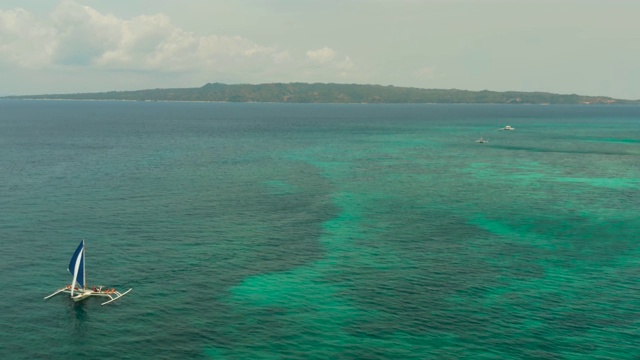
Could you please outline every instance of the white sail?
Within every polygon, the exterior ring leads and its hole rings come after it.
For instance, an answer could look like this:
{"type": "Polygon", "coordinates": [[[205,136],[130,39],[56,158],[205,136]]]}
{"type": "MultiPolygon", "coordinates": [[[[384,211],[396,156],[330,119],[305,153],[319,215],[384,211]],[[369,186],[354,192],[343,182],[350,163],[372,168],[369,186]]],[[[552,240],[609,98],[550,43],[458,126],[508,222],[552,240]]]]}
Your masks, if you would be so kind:
{"type": "Polygon", "coordinates": [[[84,288],[86,286],[85,277],[85,269],[84,258],[85,254],[84,249],[84,241],[83,239],[74,253],[69,264],[68,270],[73,276],[71,284],[71,295],[73,298],[74,290],[77,284],[80,288],[84,288]]]}

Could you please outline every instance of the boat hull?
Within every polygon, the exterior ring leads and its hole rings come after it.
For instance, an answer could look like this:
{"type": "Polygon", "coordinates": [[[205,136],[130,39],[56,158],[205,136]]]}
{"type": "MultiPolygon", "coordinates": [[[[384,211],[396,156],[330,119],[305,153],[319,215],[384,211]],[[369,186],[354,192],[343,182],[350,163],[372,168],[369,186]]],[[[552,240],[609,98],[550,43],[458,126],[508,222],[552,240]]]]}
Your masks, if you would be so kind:
{"type": "MultiPolygon", "coordinates": [[[[91,289],[84,290],[80,289],[74,289],[74,294],[71,298],[74,302],[78,302],[83,300],[89,297],[94,296],[106,297],[110,299],[100,305],[105,305],[110,303],[116,300],[129,293],[133,289],[131,288],[124,292],[119,292],[114,289],[104,290],[103,291],[101,286],[100,289],[96,291],[92,291],[91,289]]],[[[55,292],[44,298],[46,300],[52,297],[61,293],[65,293],[70,294],[71,292],[70,288],[66,287],[58,290],[55,292]]]]}
{"type": "Polygon", "coordinates": [[[78,302],[83,300],[93,295],[93,292],[91,291],[85,291],[83,292],[78,294],[71,297],[75,302],[78,302]]]}

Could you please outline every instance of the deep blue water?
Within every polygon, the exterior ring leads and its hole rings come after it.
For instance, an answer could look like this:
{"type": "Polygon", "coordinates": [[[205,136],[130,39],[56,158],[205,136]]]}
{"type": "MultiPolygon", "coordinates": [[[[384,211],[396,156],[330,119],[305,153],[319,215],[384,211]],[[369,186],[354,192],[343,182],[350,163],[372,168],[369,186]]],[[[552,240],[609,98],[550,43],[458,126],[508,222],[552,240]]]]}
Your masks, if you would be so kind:
{"type": "Polygon", "coordinates": [[[436,359],[529,358],[574,359],[596,358],[637,359],[640,351],[640,106],[428,105],[332,105],[32,101],[0,101],[0,286],[4,289],[0,307],[0,359],[66,358],[174,359],[187,358],[240,359],[436,359]],[[44,302],[43,297],[72,281],[65,268],[79,240],[87,243],[87,282],[133,292],[105,307],[96,298],[75,304],[63,294],[44,302]],[[517,131],[497,131],[507,124],[517,131]],[[489,143],[474,143],[482,135],[489,143]]]}

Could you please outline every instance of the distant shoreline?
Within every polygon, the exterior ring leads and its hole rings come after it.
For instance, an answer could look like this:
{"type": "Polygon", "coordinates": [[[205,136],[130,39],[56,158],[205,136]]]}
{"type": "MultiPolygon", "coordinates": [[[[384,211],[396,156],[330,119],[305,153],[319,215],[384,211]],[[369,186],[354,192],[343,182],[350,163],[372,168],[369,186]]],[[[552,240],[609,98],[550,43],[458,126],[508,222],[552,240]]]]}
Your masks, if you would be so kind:
{"type": "Polygon", "coordinates": [[[282,83],[251,85],[244,84],[232,85],[217,83],[211,83],[198,88],[153,89],[130,91],[115,91],[91,93],[56,94],[5,96],[0,99],[29,100],[82,100],[97,101],[200,102],[254,103],[374,104],[506,104],[555,105],[560,104],[583,105],[640,105],[640,100],[628,100],[599,96],[588,96],[572,94],[557,94],[542,92],[517,92],[513,91],[499,92],[486,90],[478,91],[451,89],[425,89],[377,85],[302,83],[282,83]]]}
{"type": "Polygon", "coordinates": [[[142,100],[120,99],[82,99],[60,98],[32,98],[0,97],[0,101],[48,101],[83,102],[121,102],[144,103],[184,103],[221,104],[279,104],[302,105],[504,105],[527,106],[639,106],[640,102],[608,104],[601,103],[597,104],[585,104],[573,103],[559,104],[537,103],[523,103],[517,104],[495,103],[435,103],[431,102],[411,103],[321,103],[305,103],[283,102],[258,102],[254,101],[242,102],[220,101],[196,100],[142,100]]]}

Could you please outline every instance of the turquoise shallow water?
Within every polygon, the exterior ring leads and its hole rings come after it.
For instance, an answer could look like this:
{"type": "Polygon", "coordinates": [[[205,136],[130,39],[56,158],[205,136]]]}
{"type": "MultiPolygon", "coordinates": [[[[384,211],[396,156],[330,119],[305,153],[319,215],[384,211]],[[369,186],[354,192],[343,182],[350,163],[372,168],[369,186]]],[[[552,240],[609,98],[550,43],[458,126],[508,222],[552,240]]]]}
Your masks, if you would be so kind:
{"type": "Polygon", "coordinates": [[[600,106],[198,104],[190,103],[5,101],[0,102],[0,284],[5,291],[0,306],[0,357],[4,359],[62,358],[349,359],[639,358],[640,354],[640,215],[640,107],[600,106]],[[76,305],[63,295],[45,302],[42,298],[71,280],[65,266],[80,239],[86,239],[88,283],[135,290],[118,302],[102,308],[94,298],[76,305]],[[516,128],[513,132],[496,130],[508,124],[516,128]],[[482,135],[489,143],[474,143],[482,135]]]}

